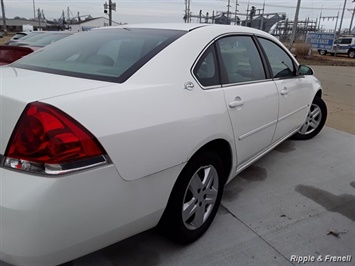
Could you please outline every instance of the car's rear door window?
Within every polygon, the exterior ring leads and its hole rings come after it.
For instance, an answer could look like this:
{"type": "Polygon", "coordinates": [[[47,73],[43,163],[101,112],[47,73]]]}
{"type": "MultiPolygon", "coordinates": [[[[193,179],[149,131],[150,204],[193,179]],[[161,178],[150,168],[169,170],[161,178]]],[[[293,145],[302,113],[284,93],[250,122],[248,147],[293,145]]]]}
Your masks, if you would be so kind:
{"type": "Polygon", "coordinates": [[[231,84],[245,82],[252,82],[265,79],[266,76],[262,61],[256,46],[251,36],[230,36],[219,39],[217,42],[217,45],[221,59],[222,68],[225,74],[226,75],[222,75],[222,84],[231,84]]]}
{"type": "Polygon", "coordinates": [[[197,63],[193,71],[194,74],[198,81],[205,87],[215,86],[220,84],[219,71],[218,71],[216,54],[214,45],[211,45],[203,54],[197,63]]]}

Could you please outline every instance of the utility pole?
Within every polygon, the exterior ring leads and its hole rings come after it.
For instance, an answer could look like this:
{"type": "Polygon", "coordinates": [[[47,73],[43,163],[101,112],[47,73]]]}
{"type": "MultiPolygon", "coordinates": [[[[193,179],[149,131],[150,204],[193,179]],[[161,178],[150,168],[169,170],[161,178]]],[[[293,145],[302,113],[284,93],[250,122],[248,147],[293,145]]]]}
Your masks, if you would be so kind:
{"type": "Polygon", "coordinates": [[[245,11],[247,11],[245,23],[245,26],[248,27],[248,23],[249,13],[249,1],[248,3],[247,10],[245,11]]]}
{"type": "Polygon", "coordinates": [[[263,30],[264,18],[265,3],[265,2],[264,0],[262,12],[262,16],[261,21],[260,30],[263,30]]]}
{"type": "Polygon", "coordinates": [[[1,0],[2,15],[3,25],[3,30],[5,35],[7,35],[7,29],[6,20],[5,11],[4,2],[5,1],[1,0]]]}
{"type": "Polygon", "coordinates": [[[238,0],[236,0],[235,11],[235,20],[234,18],[235,24],[239,24],[237,22],[237,15],[238,9],[239,3],[238,5],[238,0]]]}
{"type": "MultiPolygon", "coordinates": [[[[354,18],[355,10],[355,6],[354,9],[352,11],[352,16],[350,22],[349,30],[349,34],[351,34],[352,30],[352,26],[354,18]]],[[[351,11],[350,9],[349,11],[351,11]]]]}
{"type": "Polygon", "coordinates": [[[104,7],[104,13],[107,14],[108,12],[109,20],[109,26],[112,26],[112,10],[116,11],[116,3],[112,3],[112,0],[109,0],[109,3],[105,2],[104,7]]]}
{"type": "Polygon", "coordinates": [[[336,19],[336,24],[335,25],[334,32],[336,35],[336,30],[338,23],[339,15],[339,11],[338,11],[336,19]]]}
{"type": "Polygon", "coordinates": [[[109,0],[109,26],[112,26],[112,0],[109,0]]]}
{"type": "Polygon", "coordinates": [[[191,21],[191,17],[190,8],[191,0],[185,0],[185,12],[184,19],[185,23],[190,23],[191,21]]]}
{"type": "Polygon", "coordinates": [[[230,9],[231,5],[230,4],[230,0],[228,0],[227,11],[227,17],[230,18],[230,9]]]}
{"type": "Polygon", "coordinates": [[[339,31],[339,36],[341,34],[342,22],[343,22],[344,14],[346,6],[346,4],[347,0],[344,0],[344,4],[341,18],[340,22],[339,31]]]}
{"type": "Polygon", "coordinates": [[[292,30],[292,33],[289,46],[289,50],[291,50],[295,39],[297,28],[299,12],[300,8],[301,0],[298,0],[295,14],[294,22],[292,30]]]}
{"type": "Polygon", "coordinates": [[[36,17],[35,4],[35,0],[33,0],[33,8],[34,20],[36,17]]]}
{"type": "Polygon", "coordinates": [[[39,7],[37,11],[38,13],[38,22],[39,26],[38,30],[42,29],[41,28],[41,12],[39,7]]]}

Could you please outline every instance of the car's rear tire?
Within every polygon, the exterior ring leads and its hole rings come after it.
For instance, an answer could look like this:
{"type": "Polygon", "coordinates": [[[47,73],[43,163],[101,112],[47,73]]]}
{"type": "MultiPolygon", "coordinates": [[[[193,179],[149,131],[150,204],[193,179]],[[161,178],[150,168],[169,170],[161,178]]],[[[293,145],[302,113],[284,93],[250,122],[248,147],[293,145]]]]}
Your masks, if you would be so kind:
{"type": "Polygon", "coordinates": [[[316,96],[313,101],[308,114],[305,122],[298,132],[291,137],[292,139],[301,140],[305,140],[310,139],[317,135],[321,130],[324,126],[326,121],[327,115],[327,108],[325,103],[321,98],[316,96]]]}
{"type": "Polygon", "coordinates": [[[322,55],[326,55],[327,53],[327,51],[325,50],[318,50],[319,54],[322,55]]]}
{"type": "Polygon", "coordinates": [[[206,232],[213,220],[217,212],[222,196],[225,179],[225,171],[220,157],[215,152],[205,152],[192,158],[185,167],[178,178],[171,194],[165,211],[159,223],[158,228],[167,236],[175,242],[186,244],[194,241],[200,237],[206,232]]]}
{"type": "Polygon", "coordinates": [[[355,50],[349,50],[348,55],[349,58],[355,58],[355,50]]]}

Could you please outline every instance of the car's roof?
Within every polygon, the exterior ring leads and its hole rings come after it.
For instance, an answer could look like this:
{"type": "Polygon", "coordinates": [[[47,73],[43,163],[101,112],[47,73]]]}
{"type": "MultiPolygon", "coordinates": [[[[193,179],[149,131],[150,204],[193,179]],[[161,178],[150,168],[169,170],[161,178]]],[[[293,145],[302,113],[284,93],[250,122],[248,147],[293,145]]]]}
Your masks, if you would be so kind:
{"type": "Polygon", "coordinates": [[[130,24],[115,26],[96,28],[95,29],[95,30],[113,28],[138,28],[157,29],[161,29],[178,30],[189,31],[199,27],[203,27],[209,24],[205,24],[185,23],[146,23],[144,24],[130,24]]]}
{"type": "Polygon", "coordinates": [[[178,30],[187,31],[191,31],[200,28],[200,29],[204,28],[208,28],[212,30],[216,30],[222,32],[228,32],[249,33],[263,35],[269,35],[264,32],[260,30],[248,27],[235,25],[208,24],[190,23],[147,23],[145,24],[130,24],[115,26],[96,28],[94,30],[110,29],[127,28],[136,28],[153,29],[178,30]]]}

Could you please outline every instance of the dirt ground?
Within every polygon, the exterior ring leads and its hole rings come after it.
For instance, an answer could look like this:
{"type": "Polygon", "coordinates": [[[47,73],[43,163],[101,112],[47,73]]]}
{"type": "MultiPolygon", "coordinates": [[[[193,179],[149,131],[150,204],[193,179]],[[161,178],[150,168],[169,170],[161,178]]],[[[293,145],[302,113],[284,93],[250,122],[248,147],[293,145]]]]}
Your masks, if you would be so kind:
{"type": "Polygon", "coordinates": [[[355,134],[355,67],[351,66],[326,66],[311,66],[315,72],[315,76],[321,81],[323,89],[323,96],[328,108],[328,116],[326,125],[333,128],[353,134],[355,134]]]}
{"type": "Polygon", "coordinates": [[[328,116],[326,125],[333,128],[353,134],[355,134],[355,58],[348,58],[347,55],[339,55],[335,57],[330,55],[322,56],[315,52],[314,52],[311,57],[302,57],[297,60],[302,64],[310,65],[315,72],[315,76],[321,81],[324,92],[323,96],[328,108],[328,116]]]}
{"type": "Polygon", "coordinates": [[[316,52],[313,52],[311,57],[306,57],[308,56],[297,58],[299,62],[299,63],[307,65],[318,65],[339,66],[355,66],[355,60],[354,58],[350,58],[346,55],[337,55],[336,57],[329,55],[320,55],[316,52]]]}
{"type": "Polygon", "coordinates": [[[3,45],[5,41],[9,40],[13,35],[6,35],[8,36],[4,36],[3,38],[0,38],[0,45],[3,45]]]}

